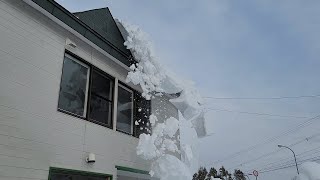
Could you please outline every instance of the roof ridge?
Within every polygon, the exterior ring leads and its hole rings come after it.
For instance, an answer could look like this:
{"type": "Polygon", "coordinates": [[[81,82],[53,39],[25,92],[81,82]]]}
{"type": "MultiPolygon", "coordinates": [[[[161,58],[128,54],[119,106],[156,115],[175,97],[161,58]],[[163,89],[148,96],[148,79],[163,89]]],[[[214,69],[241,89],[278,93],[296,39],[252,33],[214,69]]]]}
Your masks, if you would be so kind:
{"type": "Polygon", "coordinates": [[[83,13],[91,11],[100,10],[106,9],[106,10],[110,9],[108,7],[104,7],[102,8],[98,8],[86,10],[84,11],[72,12],[72,14],[83,13]]]}

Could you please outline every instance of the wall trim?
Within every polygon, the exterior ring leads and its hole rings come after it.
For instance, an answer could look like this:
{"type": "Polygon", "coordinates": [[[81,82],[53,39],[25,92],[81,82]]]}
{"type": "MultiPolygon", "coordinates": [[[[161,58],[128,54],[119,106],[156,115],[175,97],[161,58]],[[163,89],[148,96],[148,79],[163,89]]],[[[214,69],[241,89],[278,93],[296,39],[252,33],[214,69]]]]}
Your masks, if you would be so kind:
{"type": "Polygon", "coordinates": [[[118,165],[115,166],[117,170],[125,171],[134,173],[143,174],[149,175],[149,171],[142,170],[128,167],[122,166],[116,166],[118,165]]]}
{"type": "Polygon", "coordinates": [[[48,180],[51,180],[51,173],[54,172],[63,172],[72,173],[76,173],[80,175],[90,175],[104,177],[110,177],[110,180],[114,179],[113,178],[113,175],[111,174],[100,173],[87,171],[78,170],[62,168],[54,167],[50,167],[49,171],[49,175],[48,180]]]}

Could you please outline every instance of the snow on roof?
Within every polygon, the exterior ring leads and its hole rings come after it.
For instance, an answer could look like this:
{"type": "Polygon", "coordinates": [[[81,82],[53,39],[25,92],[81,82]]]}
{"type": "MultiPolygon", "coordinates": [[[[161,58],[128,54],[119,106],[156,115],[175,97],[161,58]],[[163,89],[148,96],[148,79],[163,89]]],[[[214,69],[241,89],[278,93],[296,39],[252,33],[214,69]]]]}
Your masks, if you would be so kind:
{"type": "Polygon", "coordinates": [[[131,82],[136,85],[140,85],[143,91],[142,96],[148,99],[150,99],[159,94],[174,94],[180,96],[175,96],[176,98],[170,100],[182,114],[186,120],[192,121],[193,125],[196,130],[199,138],[207,135],[207,133],[202,105],[203,101],[198,90],[194,87],[194,83],[178,78],[175,74],[166,69],[160,64],[148,35],[137,26],[116,19],[117,24],[122,34],[126,40],[124,44],[131,52],[138,63],[131,66],[131,72],[128,73],[127,82],[131,82]]]}

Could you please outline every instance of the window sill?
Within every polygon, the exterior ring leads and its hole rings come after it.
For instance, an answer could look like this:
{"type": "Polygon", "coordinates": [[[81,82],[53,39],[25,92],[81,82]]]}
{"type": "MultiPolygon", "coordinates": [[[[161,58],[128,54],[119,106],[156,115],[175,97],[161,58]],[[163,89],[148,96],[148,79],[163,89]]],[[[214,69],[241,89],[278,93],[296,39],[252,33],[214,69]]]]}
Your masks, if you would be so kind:
{"type": "Polygon", "coordinates": [[[117,129],[116,132],[117,132],[124,135],[135,138],[135,139],[139,139],[139,137],[137,137],[132,134],[122,131],[117,129]]]}
{"type": "Polygon", "coordinates": [[[112,125],[109,126],[105,124],[97,122],[97,121],[86,119],[88,118],[83,117],[67,111],[66,110],[58,109],[58,112],[60,112],[67,115],[81,119],[92,123],[98,125],[112,130],[113,129],[112,125]]]}

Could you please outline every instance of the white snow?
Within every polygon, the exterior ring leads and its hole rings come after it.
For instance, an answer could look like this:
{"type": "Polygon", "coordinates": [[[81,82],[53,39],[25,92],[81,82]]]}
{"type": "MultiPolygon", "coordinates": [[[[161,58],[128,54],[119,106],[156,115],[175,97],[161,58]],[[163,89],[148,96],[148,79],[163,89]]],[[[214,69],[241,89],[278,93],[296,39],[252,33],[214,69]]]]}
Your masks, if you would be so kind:
{"type": "Polygon", "coordinates": [[[117,20],[120,27],[123,26],[124,28],[120,28],[123,34],[127,36],[126,40],[124,44],[132,53],[138,63],[130,67],[131,71],[128,73],[126,81],[131,82],[136,85],[140,85],[143,91],[142,96],[149,100],[156,95],[160,96],[164,93],[171,94],[181,93],[178,98],[170,100],[179,110],[187,120],[192,120],[194,125],[195,126],[199,137],[203,137],[206,135],[206,131],[204,121],[202,114],[203,110],[201,106],[203,101],[198,90],[194,87],[194,83],[189,81],[179,79],[176,75],[161,66],[157,57],[154,52],[153,47],[148,35],[141,30],[138,26],[132,25],[123,21],[117,20]]]}
{"type": "Polygon", "coordinates": [[[189,171],[188,167],[184,164],[176,157],[175,156],[166,154],[158,159],[153,163],[151,168],[153,169],[154,176],[160,178],[160,180],[191,180],[192,178],[192,176],[190,172],[189,171]]]}
{"type": "Polygon", "coordinates": [[[164,141],[163,139],[162,150],[163,148],[171,152],[179,152],[178,148],[175,141],[169,139],[165,139],[164,141]]]}
{"type": "Polygon", "coordinates": [[[138,62],[137,64],[133,64],[130,68],[132,71],[129,72],[127,76],[126,83],[131,82],[136,85],[140,85],[143,91],[142,96],[149,100],[155,92],[164,92],[161,87],[161,83],[166,77],[165,72],[161,66],[158,62],[157,58],[153,50],[152,44],[148,37],[148,35],[141,30],[138,26],[132,25],[118,20],[125,29],[127,31],[127,35],[126,40],[124,44],[128,49],[130,49],[134,57],[138,62]]]}
{"type": "Polygon", "coordinates": [[[177,133],[182,123],[172,117],[164,120],[162,119],[158,122],[157,116],[151,115],[149,120],[152,126],[152,135],[141,134],[137,150],[138,155],[147,160],[152,160],[150,175],[155,176],[163,180],[192,180],[192,172],[198,167],[198,159],[197,143],[198,137],[202,137],[206,136],[205,121],[202,106],[202,100],[200,95],[193,83],[180,79],[172,73],[160,65],[158,58],[155,54],[152,44],[147,34],[142,31],[139,27],[117,20],[119,28],[126,40],[124,44],[132,53],[137,63],[130,67],[131,70],[128,74],[126,80],[127,83],[131,82],[136,85],[140,85],[143,92],[142,96],[149,100],[149,99],[166,94],[179,94],[179,98],[169,100],[181,113],[185,119],[190,125],[185,128],[186,132],[190,132],[194,136],[183,144],[181,143],[182,149],[179,150],[177,143],[177,133]],[[182,161],[175,156],[177,152],[182,154],[182,161]]]}
{"type": "MultiPolygon", "coordinates": [[[[137,147],[137,154],[143,158],[143,159],[150,160],[158,158],[162,156],[168,152],[179,152],[178,146],[176,145],[175,136],[179,128],[179,122],[176,118],[170,117],[163,123],[158,123],[153,129],[153,131],[151,135],[145,134],[141,134],[139,137],[139,143],[137,147]]],[[[154,118],[154,116],[150,116],[150,119],[154,118]]]]}
{"type": "Polygon", "coordinates": [[[304,162],[300,167],[300,174],[297,178],[297,180],[320,180],[320,164],[319,164],[315,162],[304,162]]]}
{"type": "Polygon", "coordinates": [[[153,159],[158,156],[159,156],[160,153],[157,148],[155,144],[155,137],[148,134],[141,134],[139,137],[139,143],[137,147],[137,155],[139,155],[144,159],[149,160],[153,159]]]}
{"type": "Polygon", "coordinates": [[[179,118],[180,122],[180,131],[181,157],[182,161],[188,166],[191,172],[197,172],[199,167],[199,151],[198,149],[199,145],[197,133],[195,129],[193,126],[192,122],[188,121],[186,121],[180,114],[179,118]]]}
{"type": "Polygon", "coordinates": [[[152,114],[151,116],[150,114],[149,120],[152,126],[154,126],[157,121],[158,121],[156,116],[152,114]]]}
{"type": "Polygon", "coordinates": [[[172,117],[171,117],[165,121],[164,135],[165,134],[169,136],[169,137],[173,138],[177,131],[178,131],[179,127],[179,121],[176,119],[172,117]]]}

